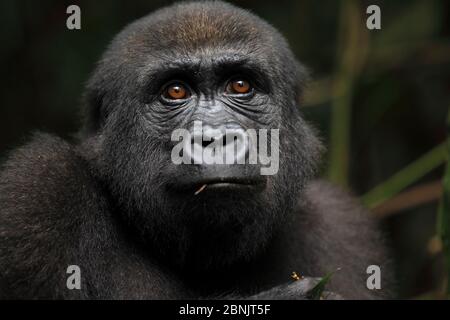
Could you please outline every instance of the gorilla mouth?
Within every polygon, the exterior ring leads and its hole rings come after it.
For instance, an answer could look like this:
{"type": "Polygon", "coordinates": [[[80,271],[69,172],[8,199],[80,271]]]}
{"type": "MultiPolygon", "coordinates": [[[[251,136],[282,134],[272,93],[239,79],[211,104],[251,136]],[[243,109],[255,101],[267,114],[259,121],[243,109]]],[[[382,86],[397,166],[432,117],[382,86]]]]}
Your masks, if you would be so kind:
{"type": "Polygon", "coordinates": [[[188,181],[174,186],[177,189],[190,192],[194,195],[198,195],[206,190],[211,191],[244,191],[246,190],[255,192],[264,190],[266,186],[266,178],[263,176],[258,176],[256,177],[214,177],[188,181]]]}

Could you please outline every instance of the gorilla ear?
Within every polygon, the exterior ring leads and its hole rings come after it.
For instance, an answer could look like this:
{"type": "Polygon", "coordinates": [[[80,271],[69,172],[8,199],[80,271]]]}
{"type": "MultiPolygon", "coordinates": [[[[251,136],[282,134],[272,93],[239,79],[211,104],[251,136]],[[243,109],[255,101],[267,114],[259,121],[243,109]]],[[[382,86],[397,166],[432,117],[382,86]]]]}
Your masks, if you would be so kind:
{"type": "Polygon", "coordinates": [[[310,72],[307,67],[302,64],[298,62],[295,63],[296,69],[296,102],[301,106],[303,103],[303,98],[304,92],[311,79],[310,72]]]}
{"type": "Polygon", "coordinates": [[[91,76],[86,85],[82,101],[82,114],[83,124],[81,132],[86,135],[91,135],[96,133],[103,128],[109,113],[109,108],[116,101],[118,92],[120,89],[120,81],[124,78],[121,75],[121,71],[116,68],[113,63],[105,62],[99,63],[99,64],[94,72],[91,76]]]}

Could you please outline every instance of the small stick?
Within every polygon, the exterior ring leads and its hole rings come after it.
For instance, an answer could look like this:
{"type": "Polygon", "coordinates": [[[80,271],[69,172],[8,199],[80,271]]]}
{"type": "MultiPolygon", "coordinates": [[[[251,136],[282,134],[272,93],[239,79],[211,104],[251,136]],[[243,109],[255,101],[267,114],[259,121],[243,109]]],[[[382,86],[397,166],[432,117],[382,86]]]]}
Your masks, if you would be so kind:
{"type": "Polygon", "coordinates": [[[201,186],[200,189],[197,190],[194,194],[195,196],[202,192],[207,186],[207,184],[205,184],[201,186]]]}

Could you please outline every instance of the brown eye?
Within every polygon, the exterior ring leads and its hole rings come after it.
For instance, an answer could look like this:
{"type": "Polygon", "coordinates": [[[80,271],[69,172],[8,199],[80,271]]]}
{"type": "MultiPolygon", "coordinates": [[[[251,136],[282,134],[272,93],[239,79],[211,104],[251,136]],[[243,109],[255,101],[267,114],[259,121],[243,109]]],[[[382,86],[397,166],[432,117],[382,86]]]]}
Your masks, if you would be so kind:
{"type": "Polygon", "coordinates": [[[175,83],[170,85],[166,88],[164,93],[164,97],[171,100],[176,100],[185,99],[189,97],[188,89],[182,84],[180,83],[175,83]]]}
{"type": "Polygon", "coordinates": [[[228,93],[237,94],[246,94],[250,92],[251,88],[250,83],[247,81],[243,79],[236,79],[231,81],[230,81],[228,85],[227,86],[227,91],[228,93]]]}

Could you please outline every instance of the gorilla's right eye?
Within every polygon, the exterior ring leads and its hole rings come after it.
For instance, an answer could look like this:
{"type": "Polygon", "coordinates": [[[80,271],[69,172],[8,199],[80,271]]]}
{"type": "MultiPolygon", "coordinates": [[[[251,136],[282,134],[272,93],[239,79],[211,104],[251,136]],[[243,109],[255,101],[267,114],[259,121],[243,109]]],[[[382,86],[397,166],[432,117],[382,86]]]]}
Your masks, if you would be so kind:
{"type": "Polygon", "coordinates": [[[181,100],[186,99],[190,97],[190,92],[187,86],[180,82],[173,82],[165,87],[164,91],[163,91],[162,95],[165,99],[172,100],[181,100]]]}

